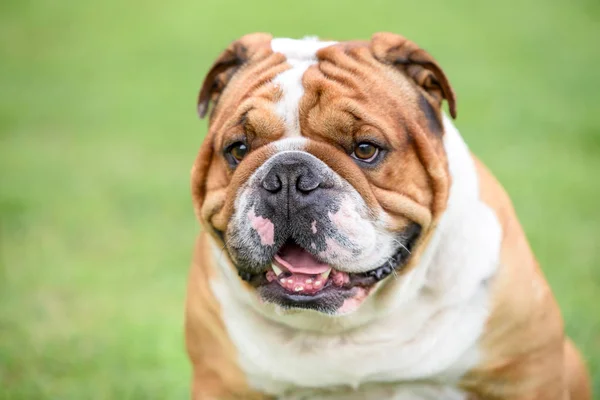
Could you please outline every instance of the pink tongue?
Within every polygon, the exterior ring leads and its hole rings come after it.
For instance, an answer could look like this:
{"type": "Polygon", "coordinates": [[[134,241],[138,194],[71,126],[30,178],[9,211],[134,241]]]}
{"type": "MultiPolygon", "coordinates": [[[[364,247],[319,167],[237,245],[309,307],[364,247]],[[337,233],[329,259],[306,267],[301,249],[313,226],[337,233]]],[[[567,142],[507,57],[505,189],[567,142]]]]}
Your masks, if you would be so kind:
{"type": "Polygon", "coordinates": [[[319,274],[327,271],[330,267],[326,264],[319,261],[311,254],[296,245],[290,245],[283,248],[281,254],[275,255],[275,260],[292,273],[310,274],[311,275],[319,274]]]}

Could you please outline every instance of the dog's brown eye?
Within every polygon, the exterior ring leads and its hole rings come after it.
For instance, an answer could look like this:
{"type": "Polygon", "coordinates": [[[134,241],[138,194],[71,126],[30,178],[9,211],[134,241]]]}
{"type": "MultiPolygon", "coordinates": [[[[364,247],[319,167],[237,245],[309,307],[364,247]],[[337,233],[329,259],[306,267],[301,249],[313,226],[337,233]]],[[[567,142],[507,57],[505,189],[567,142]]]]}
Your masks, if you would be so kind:
{"type": "Polygon", "coordinates": [[[227,151],[230,157],[229,156],[229,161],[233,164],[237,164],[244,158],[248,151],[248,146],[245,144],[241,142],[237,142],[230,146],[229,147],[227,151]]]}
{"type": "Polygon", "coordinates": [[[366,162],[370,162],[374,160],[379,153],[379,148],[371,143],[365,142],[361,142],[356,146],[352,155],[356,159],[366,162]]]}

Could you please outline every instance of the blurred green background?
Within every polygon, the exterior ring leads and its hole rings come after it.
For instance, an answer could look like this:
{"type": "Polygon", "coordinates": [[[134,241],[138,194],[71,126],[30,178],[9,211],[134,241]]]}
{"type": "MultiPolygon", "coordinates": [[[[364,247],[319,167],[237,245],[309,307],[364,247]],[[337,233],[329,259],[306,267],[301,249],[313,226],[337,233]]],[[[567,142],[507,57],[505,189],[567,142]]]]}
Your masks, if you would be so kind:
{"type": "Polygon", "coordinates": [[[250,31],[269,31],[278,36],[300,37],[308,34],[337,39],[368,38],[373,32],[384,30],[402,33],[430,51],[444,67],[458,95],[458,126],[473,150],[484,160],[509,191],[532,245],[562,306],[567,328],[589,362],[598,394],[600,389],[600,8],[599,1],[446,1],[405,2],[396,0],[275,2],[271,1],[92,1],[6,0],[0,8],[0,399],[143,399],[188,398],[189,369],[183,347],[182,320],[186,276],[197,225],[192,210],[189,192],[189,171],[206,128],[196,117],[195,97],[210,64],[229,42],[250,31]]]}

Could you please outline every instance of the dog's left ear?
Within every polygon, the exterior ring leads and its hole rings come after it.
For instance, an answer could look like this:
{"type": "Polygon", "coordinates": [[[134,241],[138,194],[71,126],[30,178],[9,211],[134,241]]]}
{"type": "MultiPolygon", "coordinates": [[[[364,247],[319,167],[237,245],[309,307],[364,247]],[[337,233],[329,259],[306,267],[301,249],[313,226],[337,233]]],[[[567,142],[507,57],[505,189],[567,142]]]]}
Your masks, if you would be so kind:
{"type": "Polygon", "coordinates": [[[271,35],[266,33],[255,33],[246,35],[231,43],[229,46],[216,60],[206,76],[198,97],[197,110],[201,119],[207,114],[211,102],[215,105],[226,86],[237,71],[247,62],[261,53],[261,50],[265,50],[270,49],[271,35]]]}
{"type": "Polygon", "coordinates": [[[384,63],[389,64],[401,69],[436,102],[440,108],[443,99],[448,100],[449,110],[452,117],[456,119],[456,100],[454,92],[444,72],[431,55],[414,43],[399,35],[391,33],[377,33],[372,36],[371,42],[371,46],[373,54],[378,60],[384,63]]]}

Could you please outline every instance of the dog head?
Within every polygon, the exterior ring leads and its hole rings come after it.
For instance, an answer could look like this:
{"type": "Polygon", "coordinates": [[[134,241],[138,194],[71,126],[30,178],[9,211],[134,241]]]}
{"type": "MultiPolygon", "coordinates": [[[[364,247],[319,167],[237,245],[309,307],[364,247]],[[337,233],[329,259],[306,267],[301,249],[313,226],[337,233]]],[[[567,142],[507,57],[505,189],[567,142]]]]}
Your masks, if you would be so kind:
{"type": "Polygon", "coordinates": [[[455,116],[455,96],[442,70],[429,54],[402,36],[380,32],[365,42],[324,42],[313,39],[273,39],[269,34],[250,34],[232,43],[216,61],[206,77],[198,98],[198,110],[201,118],[207,114],[211,103],[209,130],[192,170],[192,190],[196,212],[203,225],[222,248],[229,265],[261,300],[287,308],[303,308],[331,314],[352,313],[388,276],[401,274],[415,266],[447,202],[450,182],[443,144],[442,101],[447,99],[451,116],[455,116]]]}

